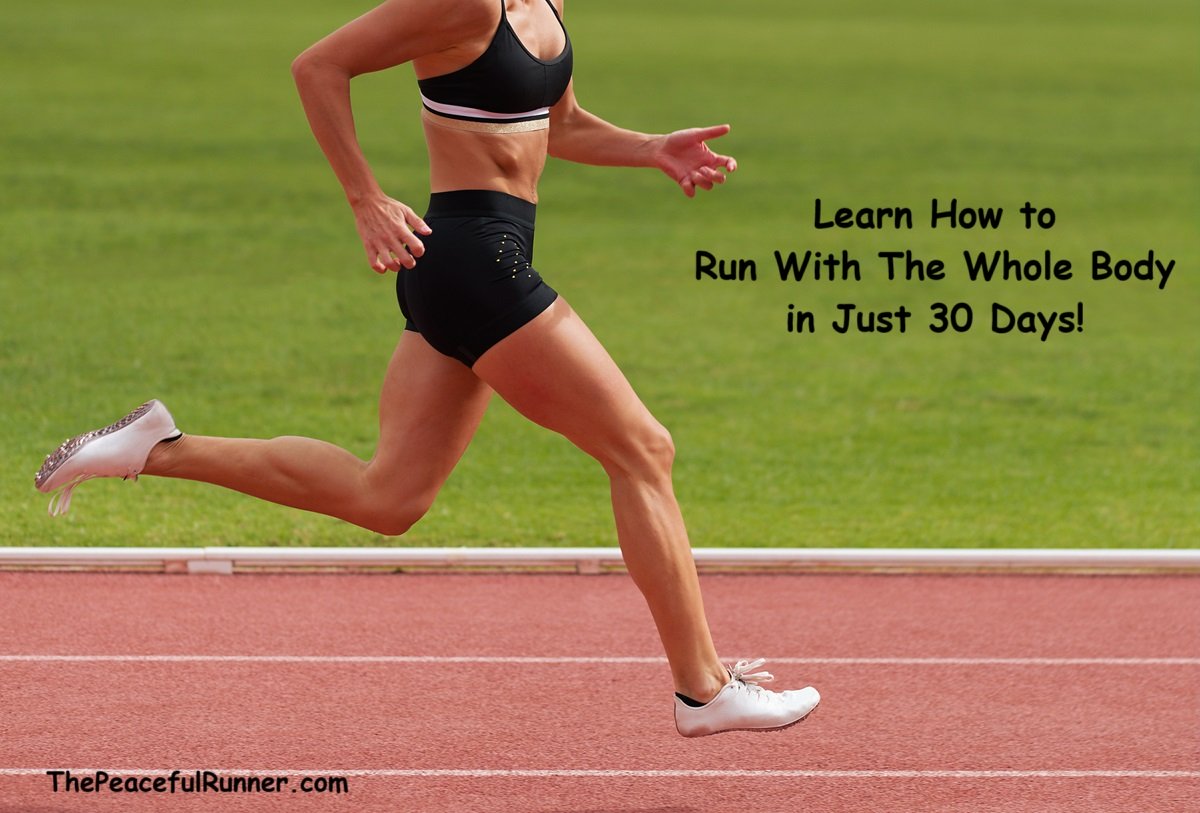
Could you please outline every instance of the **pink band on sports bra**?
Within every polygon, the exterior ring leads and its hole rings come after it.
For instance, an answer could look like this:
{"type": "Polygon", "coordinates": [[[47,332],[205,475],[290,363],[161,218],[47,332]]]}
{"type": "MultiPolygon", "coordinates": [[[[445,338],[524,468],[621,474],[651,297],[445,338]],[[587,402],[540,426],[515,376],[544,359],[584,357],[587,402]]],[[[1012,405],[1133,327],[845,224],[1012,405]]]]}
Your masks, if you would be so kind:
{"type": "Polygon", "coordinates": [[[422,102],[426,108],[436,113],[449,117],[463,117],[477,120],[504,121],[548,117],[550,108],[544,107],[520,113],[502,113],[489,111],[476,108],[437,102],[421,94],[422,102]]]}

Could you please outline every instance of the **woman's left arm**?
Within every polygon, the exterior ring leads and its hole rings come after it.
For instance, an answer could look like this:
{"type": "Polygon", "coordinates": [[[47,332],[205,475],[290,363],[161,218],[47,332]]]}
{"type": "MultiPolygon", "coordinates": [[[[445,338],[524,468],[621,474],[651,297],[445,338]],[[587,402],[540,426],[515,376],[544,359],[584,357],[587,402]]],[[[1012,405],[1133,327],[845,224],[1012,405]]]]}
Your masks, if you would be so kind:
{"type": "Polygon", "coordinates": [[[697,188],[708,189],[725,181],[725,173],[736,171],[736,159],[714,153],[705,142],[729,133],[729,125],[687,129],[663,135],[653,135],[622,129],[583,109],[575,98],[572,80],[563,96],[551,109],[549,135],[549,155],[578,163],[608,166],[657,167],[676,182],[688,197],[694,196],[697,188]]]}

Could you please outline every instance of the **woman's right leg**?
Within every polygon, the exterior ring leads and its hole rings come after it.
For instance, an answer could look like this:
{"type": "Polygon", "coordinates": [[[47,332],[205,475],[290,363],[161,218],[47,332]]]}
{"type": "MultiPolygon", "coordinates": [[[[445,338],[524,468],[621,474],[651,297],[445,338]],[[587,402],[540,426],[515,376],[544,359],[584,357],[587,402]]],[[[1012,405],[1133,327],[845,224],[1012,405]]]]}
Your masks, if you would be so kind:
{"type": "Polygon", "coordinates": [[[148,459],[142,474],[179,478],[215,484],[279,504],[333,516],[385,535],[401,535],[424,514],[472,439],[493,392],[463,364],[434,350],[419,333],[405,331],[389,364],[380,401],[380,437],[375,454],[368,462],[331,443],[303,437],[282,437],[266,440],[185,435],[179,440],[157,444],[148,459]]]}
{"type": "Polygon", "coordinates": [[[677,730],[685,736],[699,736],[729,730],[772,730],[794,724],[812,712],[820,696],[811,686],[798,691],[770,692],[756,684],[770,674],[753,672],[764,661],[738,662],[729,672],[720,663],[705,617],[698,576],[672,482],[673,444],[665,429],[649,413],[609,354],[562,297],[539,315],[485,352],[473,367],[476,373],[527,418],[562,434],[600,462],[609,476],[618,539],[629,574],[644,596],[659,631],[676,686],[675,715],[677,730]]]}
{"type": "Polygon", "coordinates": [[[513,407],[534,422],[559,433],[600,462],[608,474],[618,539],[628,572],[644,596],[656,624],[673,673],[676,690],[689,697],[707,701],[720,691],[729,678],[715,649],[705,617],[699,582],[684,523],[672,487],[671,466],[674,449],[669,435],[644,406],[615,362],[566,301],[561,297],[537,317],[487,351],[474,366],[474,372],[487,382],[513,407]]]}

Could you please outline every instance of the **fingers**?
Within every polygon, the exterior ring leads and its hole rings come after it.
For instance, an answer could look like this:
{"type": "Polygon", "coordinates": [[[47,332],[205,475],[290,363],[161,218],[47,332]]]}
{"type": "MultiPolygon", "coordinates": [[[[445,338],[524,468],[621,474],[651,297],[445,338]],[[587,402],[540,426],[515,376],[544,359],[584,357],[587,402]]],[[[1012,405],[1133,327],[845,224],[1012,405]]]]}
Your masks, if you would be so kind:
{"type": "Polygon", "coordinates": [[[415,260],[406,250],[399,254],[392,250],[379,249],[373,250],[367,249],[368,262],[376,273],[382,274],[389,271],[397,272],[404,268],[410,269],[415,267],[415,260]]]}
{"type": "Polygon", "coordinates": [[[701,167],[683,178],[680,182],[680,186],[688,197],[694,197],[696,189],[711,190],[715,185],[725,183],[726,175],[717,168],[711,167],[701,167]]]}
{"type": "Polygon", "coordinates": [[[369,264],[376,273],[396,272],[415,267],[416,259],[424,254],[424,245],[417,234],[432,234],[432,228],[408,206],[397,201],[388,200],[385,204],[356,210],[356,217],[369,264]]]}
{"type": "Polygon", "coordinates": [[[723,168],[728,172],[734,172],[737,168],[737,163],[734,157],[718,154],[709,149],[708,145],[704,143],[703,148],[706,154],[708,167],[719,167],[723,168]]]}
{"type": "Polygon", "coordinates": [[[365,246],[369,263],[374,271],[381,274],[389,271],[398,272],[402,268],[411,269],[415,266],[417,257],[424,253],[423,248],[418,242],[411,247],[403,242],[398,245],[386,241],[365,246]]]}
{"type": "Polygon", "coordinates": [[[684,176],[678,181],[687,197],[693,197],[697,189],[710,190],[716,185],[726,182],[726,174],[737,170],[737,161],[730,156],[718,154],[712,151],[705,142],[710,139],[721,137],[730,132],[730,125],[724,124],[708,127],[695,128],[676,133],[680,150],[679,156],[685,165],[690,164],[684,171],[684,176]]]}
{"type": "Polygon", "coordinates": [[[692,131],[699,141],[704,141],[723,136],[730,132],[731,127],[727,124],[719,125],[702,128],[696,128],[692,131]]]}
{"type": "Polygon", "coordinates": [[[722,172],[715,168],[706,167],[700,171],[706,180],[713,184],[723,184],[726,180],[726,175],[722,172]]]}
{"type": "Polygon", "coordinates": [[[407,213],[406,223],[412,224],[413,228],[412,230],[416,233],[427,235],[431,234],[432,230],[416,212],[406,206],[407,213]]]}

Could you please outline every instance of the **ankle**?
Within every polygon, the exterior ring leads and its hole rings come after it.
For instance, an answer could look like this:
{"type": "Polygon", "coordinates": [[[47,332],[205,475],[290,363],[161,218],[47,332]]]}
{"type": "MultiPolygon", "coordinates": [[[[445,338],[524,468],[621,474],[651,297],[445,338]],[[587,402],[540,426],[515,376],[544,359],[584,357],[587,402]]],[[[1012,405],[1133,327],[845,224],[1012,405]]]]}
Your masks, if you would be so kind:
{"type": "Polygon", "coordinates": [[[688,698],[703,704],[710,702],[729,681],[729,673],[723,666],[719,665],[715,668],[711,668],[700,674],[686,680],[677,681],[675,691],[688,698]]]}
{"type": "Polygon", "coordinates": [[[141,473],[156,476],[163,476],[168,475],[172,467],[172,461],[176,452],[187,436],[182,434],[175,438],[158,442],[151,449],[141,473]]]}

